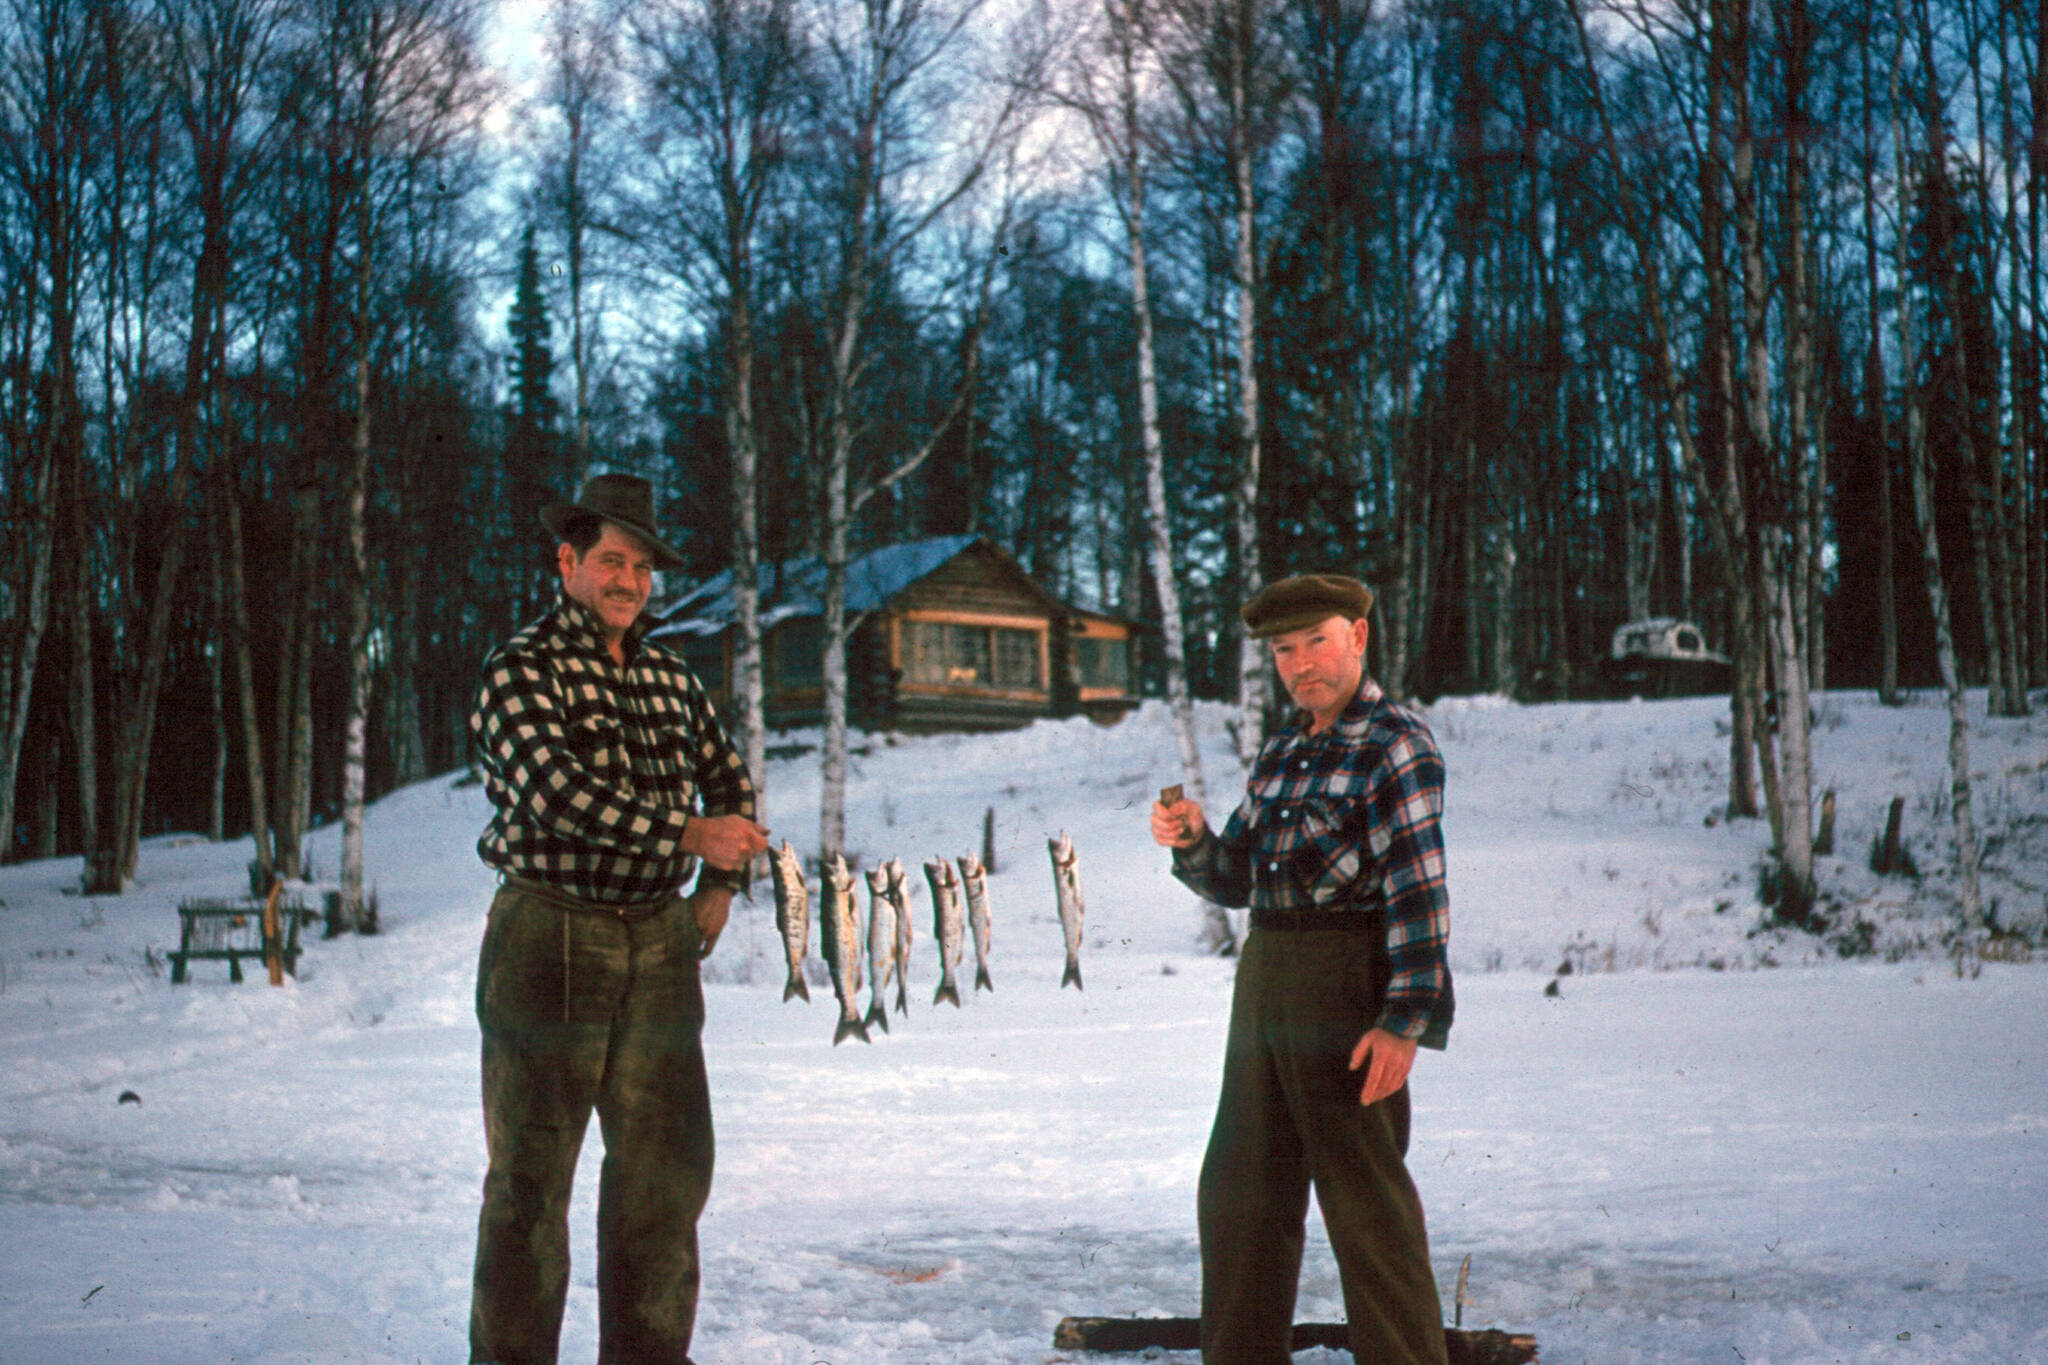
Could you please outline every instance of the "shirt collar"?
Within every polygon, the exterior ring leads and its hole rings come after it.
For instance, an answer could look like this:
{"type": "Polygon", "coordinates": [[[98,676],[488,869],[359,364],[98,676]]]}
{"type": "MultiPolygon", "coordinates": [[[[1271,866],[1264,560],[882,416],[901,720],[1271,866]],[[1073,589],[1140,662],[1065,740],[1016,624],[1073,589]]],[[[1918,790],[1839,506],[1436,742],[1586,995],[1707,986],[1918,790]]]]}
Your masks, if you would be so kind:
{"type": "Polygon", "coordinates": [[[1313,718],[1307,710],[1298,708],[1284,732],[1290,745],[1309,742],[1333,735],[1348,741],[1358,740],[1367,733],[1375,710],[1384,698],[1384,692],[1369,673],[1363,675],[1359,687],[1331,727],[1322,735],[1312,736],[1308,733],[1313,718]]]}
{"type": "MultiPolygon", "coordinates": [[[[602,622],[596,612],[564,592],[559,598],[554,618],[558,629],[573,647],[609,656],[605,641],[602,622]]],[[[623,638],[624,653],[629,661],[637,651],[639,644],[653,622],[644,611],[628,629],[623,638]]]]}

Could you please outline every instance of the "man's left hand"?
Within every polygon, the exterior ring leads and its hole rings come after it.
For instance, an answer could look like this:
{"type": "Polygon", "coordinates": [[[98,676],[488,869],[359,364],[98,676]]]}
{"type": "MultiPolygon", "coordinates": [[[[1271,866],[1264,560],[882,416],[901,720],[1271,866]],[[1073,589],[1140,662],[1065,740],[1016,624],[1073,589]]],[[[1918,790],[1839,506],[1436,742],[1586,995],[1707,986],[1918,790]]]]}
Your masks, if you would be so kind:
{"type": "Polygon", "coordinates": [[[1395,1093],[1405,1082],[1419,1044],[1380,1028],[1373,1028],[1360,1039],[1350,1058],[1349,1068],[1356,1072],[1370,1060],[1360,1098],[1361,1106],[1368,1106],[1395,1093]]]}
{"type": "Polygon", "coordinates": [[[687,899],[687,904],[700,936],[699,958],[708,958],[727,922],[733,892],[729,887],[700,885],[687,899]]]}

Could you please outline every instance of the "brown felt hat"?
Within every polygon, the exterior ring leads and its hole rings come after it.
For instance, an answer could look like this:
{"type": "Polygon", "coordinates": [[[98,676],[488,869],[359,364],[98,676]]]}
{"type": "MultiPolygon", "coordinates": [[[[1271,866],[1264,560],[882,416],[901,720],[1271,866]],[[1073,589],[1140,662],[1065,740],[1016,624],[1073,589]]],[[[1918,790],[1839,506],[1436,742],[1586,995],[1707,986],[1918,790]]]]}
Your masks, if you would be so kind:
{"type": "Polygon", "coordinates": [[[1260,590],[1240,610],[1243,621],[1251,637],[1263,639],[1312,626],[1338,615],[1350,621],[1368,616],[1375,596],[1366,585],[1349,577],[1332,574],[1311,574],[1290,577],[1273,583],[1260,590]]]}
{"type": "Polygon", "coordinates": [[[567,542],[570,529],[582,518],[593,517],[615,524],[642,540],[651,551],[656,569],[680,568],[684,559],[653,530],[653,489],[647,480],[631,475],[605,473],[593,476],[585,482],[574,503],[548,505],[539,512],[543,523],[559,538],[567,542]]]}

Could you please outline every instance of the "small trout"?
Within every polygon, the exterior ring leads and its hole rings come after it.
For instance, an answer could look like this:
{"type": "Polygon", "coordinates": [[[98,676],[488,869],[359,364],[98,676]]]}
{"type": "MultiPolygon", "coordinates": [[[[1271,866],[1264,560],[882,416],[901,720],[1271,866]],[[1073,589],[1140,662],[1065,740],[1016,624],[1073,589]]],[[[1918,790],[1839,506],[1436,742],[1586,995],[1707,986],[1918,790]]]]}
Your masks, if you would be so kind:
{"type": "Polygon", "coordinates": [[[820,921],[822,954],[830,970],[841,1012],[834,1036],[835,1045],[854,1035],[864,1042],[871,1042],[860,1012],[857,999],[861,983],[861,952],[859,919],[852,872],[838,854],[824,870],[820,921]]]}
{"type": "Polygon", "coordinates": [[[867,937],[867,946],[870,969],[870,1003],[864,1023],[871,1027],[879,1022],[885,1033],[889,1031],[886,1007],[886,987],[892,975],[901,971],[896,956],[897,939],[896,910],[888,895],[888,875],[886,867],[865,873],[870,899],[870,916],[867,937]]]}
{"type": "Polygon", "coordinates": [[[991,920],[986,871],[974,855],[968,854],[958,859],[962,887],[977,957],[977,966],[974,990],[986,989],[994,992],[988,968],[991,940],[991,920]]]}
{"type": "Polygon", "coordinates": [[[934,932],[940,951],[942,976],[934,996],[934,1005],[948,999],[957,1007],[961,1005],[955,973],[962,956],[964,933],[964,918],[957,880],[950,864],[943,857],[936,862],[925,863],[925,871],[933,896],[934,932]]]}
{"type": "Polygon", "coordinates": [[[788,967],[788,978],[782,998],[785,1002],[799,996],[808,1003],[810,998],[803,972],[809,937],[810,912],[809,895],[800,859],[786,839],[771,857],[775,896],[777,929],[783,941],[788,967]]]}
{"type": "Polygon", "coordinates": [[[1077,989],[1083,989],[1079,964],[1084,908],[1078,873],[1078,857],[1070,838],[1062,831],[1057,838],[1047,840],[1058,904],[1058,912],[1065,939],[1066,961],[1061,986],[1072,984],[1077,989]]]}
{"type": "Polygon", "coordinates": [[[891,858],[882,865],[888,880],[887,893],[894,910],[897,935],[896,962],[897,1005],[899,1014],[907,1015],[907,976],[912,956],[913,932],[909,904],[910,896],[906,870],[900,859],[891,858]]]}

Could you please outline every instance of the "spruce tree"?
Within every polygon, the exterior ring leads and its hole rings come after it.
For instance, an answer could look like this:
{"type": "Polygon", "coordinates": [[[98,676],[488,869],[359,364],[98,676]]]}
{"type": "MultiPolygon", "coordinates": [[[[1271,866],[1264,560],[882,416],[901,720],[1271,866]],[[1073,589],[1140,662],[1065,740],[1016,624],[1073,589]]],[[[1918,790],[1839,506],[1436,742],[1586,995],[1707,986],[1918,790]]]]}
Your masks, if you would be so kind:
{"type": "MultiPolygon", "coordinates": [[[[559,407],[550,388],[554,363],[549,341],[551,330],[541,280],[534,228],[529,224],[523,237],[515,296],[507,321],[513,348],[506,364],[513,391],[507,426],[506,459],[511,518],[511,542],[521,559],[533,541],[541,507],[573,497],[555,423],[559,407]]],[[[522,576],[528,587],[520,593],[522,618],[552,594],[551,558],[537,561],[537,572],[529,578],[522,576]]]]}

